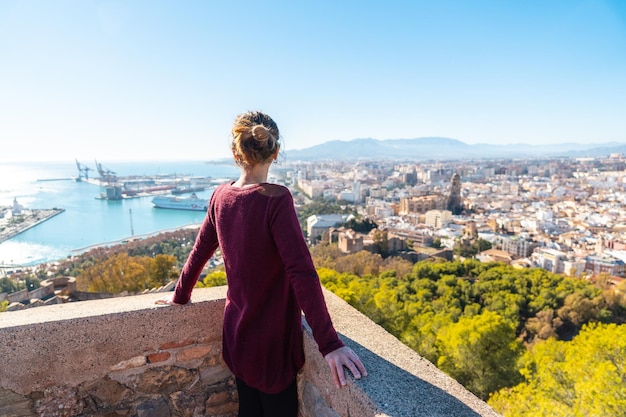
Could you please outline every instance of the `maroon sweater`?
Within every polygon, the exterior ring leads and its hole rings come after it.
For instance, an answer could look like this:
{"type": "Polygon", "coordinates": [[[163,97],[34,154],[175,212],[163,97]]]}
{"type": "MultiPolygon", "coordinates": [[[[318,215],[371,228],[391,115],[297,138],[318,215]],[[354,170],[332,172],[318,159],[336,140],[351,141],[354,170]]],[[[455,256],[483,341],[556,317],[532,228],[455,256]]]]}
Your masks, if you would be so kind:
{"type": "Polygon", "coordinates": [[[266,393],[277,393],[288,387],[304,363],[303,342],[301,315],[303,311],[321,353],[325,355],[343,346],[331,322],[323,296],[320,282],[298,222],[291,194],[286,187],[265,183],[239,189],[226,183],[217,188],[211,198],[208,212],[176,286],[174,302],[182,304],[189,302],[192,290],[204,266],[219,246],[222,251],[228,282],[228,290],[224,315],[223,336],[223,357],[232,372],[250,386],[266,393]]]}

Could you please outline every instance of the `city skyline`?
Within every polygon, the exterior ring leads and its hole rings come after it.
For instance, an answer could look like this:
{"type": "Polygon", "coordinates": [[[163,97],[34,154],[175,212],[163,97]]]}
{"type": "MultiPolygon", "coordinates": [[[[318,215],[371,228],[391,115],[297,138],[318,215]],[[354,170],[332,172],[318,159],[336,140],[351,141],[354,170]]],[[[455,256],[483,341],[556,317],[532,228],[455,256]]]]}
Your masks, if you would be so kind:
{"type": "Polygon", "coordinates": [[[614,0],[505,3],[494,1],[455,1],[339,2],[292,3],[280,0],[264,3],[243,2],[57,1],[0,1],[0,162],[34,160],[83,160],[216,159],[229,156],[229,128],[236,114],[250,109],[268,112],[279,123],[286,151],[306,148],[333,140],[448,137],[470,144],[626,143],[626,11],[626,5],[614,0]]]}

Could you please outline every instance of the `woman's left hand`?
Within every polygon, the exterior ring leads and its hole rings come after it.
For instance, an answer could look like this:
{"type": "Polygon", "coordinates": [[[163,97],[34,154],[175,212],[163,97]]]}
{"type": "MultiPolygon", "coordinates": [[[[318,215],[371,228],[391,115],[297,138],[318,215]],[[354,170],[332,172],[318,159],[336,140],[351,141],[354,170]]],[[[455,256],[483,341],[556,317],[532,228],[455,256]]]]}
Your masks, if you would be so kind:
{"type": "Polygon", "coordinates": [[[178,306],[183,304],[181,304],[175,303],[173,300],[174,296],[172,295],[164,297],[163,297],[155,301],[155,304],[164,305],[174,305],[178,306]]]}

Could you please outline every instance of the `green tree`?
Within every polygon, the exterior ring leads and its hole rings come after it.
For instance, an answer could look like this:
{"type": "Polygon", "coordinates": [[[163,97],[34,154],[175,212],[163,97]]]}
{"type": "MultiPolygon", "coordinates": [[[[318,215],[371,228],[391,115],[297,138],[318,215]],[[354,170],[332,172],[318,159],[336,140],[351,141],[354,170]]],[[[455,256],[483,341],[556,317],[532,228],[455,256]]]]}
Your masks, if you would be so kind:
{"type": "Polygon", "coordinates": [[[483,399],[487,399],[489,394],[504,386],[513,386],[520,382],[521,376],[517,370],[516,363],[523,351],[523,347],[516,337],[514,327],[501,316],[493,312],[485,311],[481,314],[473,317],[462,318],[457,322],[442,329],[438,335],[437,340],[441,354],[437,362],[439,368],[450,375],[474,393],[483,399]]]}
{"type": "Polygon", "coordinates": [[[379,227],[373,220],[367,219],[358,218],[354,218],[347,221],[344,225],[345,228],[351,229],[357,232],[367,234],[372,230],[379,227]]]}
{"type": "Polygon", "coordinates": [[[149,284],[153,287],[157,287],[165,285],[178,277],[178,271],[174,268],[176,264],[176,257],[164,254],[158,254],[149,263],[149,274],[150,272],[149,284]]]}
{"type": "Polygon", "coordinates": [[[480,252],[486,250],[491,249],[492,245],[490,242],[481,238],[475,239],[459,238],[455,243],[453,249],[454,254],[462,257],[469,258],[474,256],[480,252]]]}
{"type": "Polygon", "coordinates": [[[376,251],[378,253],[384,258],[388,257],[390,253],[389,250],[388,235],[387,231],[383,230],[376,230],[373,234],[373,240],[376,251]]]}
{"type": "Polygon", "coordinates": [[[500,390],[487,401],[497,410],[508,417],[538,417],[548,415],[552,417],[589,416],[615,417],[623,416],[626,409],[626,325],[594,323],[586,325],[574,339],[568,342],[551,339],[537,344],[523,356],[521,372],[526,380],[513,388],[500,390]]]}
{"type": "Polygon", "coordinates": [[[207,276],[203,280],[199,280],[195,287],[211,287],[227,285],[227,277],[225,271],[214,271],[206,275],[207,276]]]}
{"type": "Polygon", "coordinates": [[[4,278],[0,278],[0,293],[6,293],[10,294],[18,291],[21,289],[19,285],[12,280],[6,277],[2,277],[4,278]]]}
{"type": "Polygon", "coordinates": [[[400,340],[431,362],[436,363],[440,355],[439,348],[437,344],[437,337],[440,331],[453,323],[453,318],[449,313],[443,312],[436,312],[423,308],[423,313],[413,316],[404,331],[400,336],[400,340]]]}
{"type": "Polygon", "coordinates": [[[38,278],[34,276],[28,276],[24,278],[24,280],[25,286],[28,291],[32,291],[36,289],[40,286],[41,279],[38,278]]]}

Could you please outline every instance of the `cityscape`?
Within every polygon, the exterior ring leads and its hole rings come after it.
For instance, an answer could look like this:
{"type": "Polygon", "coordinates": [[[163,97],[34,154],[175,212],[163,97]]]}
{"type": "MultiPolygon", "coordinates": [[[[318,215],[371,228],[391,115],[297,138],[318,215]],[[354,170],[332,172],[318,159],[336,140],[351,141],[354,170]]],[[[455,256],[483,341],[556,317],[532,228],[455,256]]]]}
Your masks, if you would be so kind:
{"type": "MultiPolygon", "coordinates": [[[[324,198],[356,207],[360,216],[371,220],[387,233],[387,240],[393,252],[405,255],[412,251],[414,261],[431,256],[435,245],[444,256],[451,259],[453,246],[461,239],[481,239],[490,243],[491,248],[475,255],[481,261],[499,261],[522,268],[537,267],[574,277],[595,277],[601,273],[608,274],[614,284],[624,279],[626,270],[626,157],[616,153],[605,157],[591,158],[512,159],[416,163],[391,161],[325,162],[291,162],[272,170],[276,181],[284,183],[294,191],[296,205],[303,205],[310,199],[324,198]]],[[[307,219],[307,235],[311,244],[334,239],[346,253],[362,250],[372,243],[371,236],[341,229],[335,226],[346,221],[345,215],[314,215],[307,219]]]]}
{"type": "MultiPolygon", "coordinates": [[[[602,157],[563,157],[430,161],[365,160],[351,161],[342,160],[284,161],[272,167],[269,180],[289,187],[293,194],[296,208],[300,209],[313,201],[327,201],[342,211],[328,214],[313,212],[303,222],[304,232],[311,246],[326,242],[336,243],[345,254],[362,251],[380,252],[374,241],[374,232],[383,232],[387,247],[384,255],[399,256],[413,262],[432,257],[455,258],[473,257],[483,262],[501,262],[520,268],[542,268],[554,273],[580,278],[595,278],[601,273],[609,276],[611,284],[617,284],[626,277],[626,157],[619,152],[602,157]],[[341,226],[354,216],[377,226],[374,231],[363,233],[341,226]],[[458,248],[479,240],[486,249],[469,253],[458,248]]],[[[32,227],[60,213],[63,209],[27,210],[16,202],[3,210],[1,236],[4,241],[25,228],[32,227]],[[10,210],[15,215],[32,213],[20,226],[9,226],[10,216],[10,210]]],[[[107,187],[107,177],[94,177],[89,180],[107,187]]]]}

